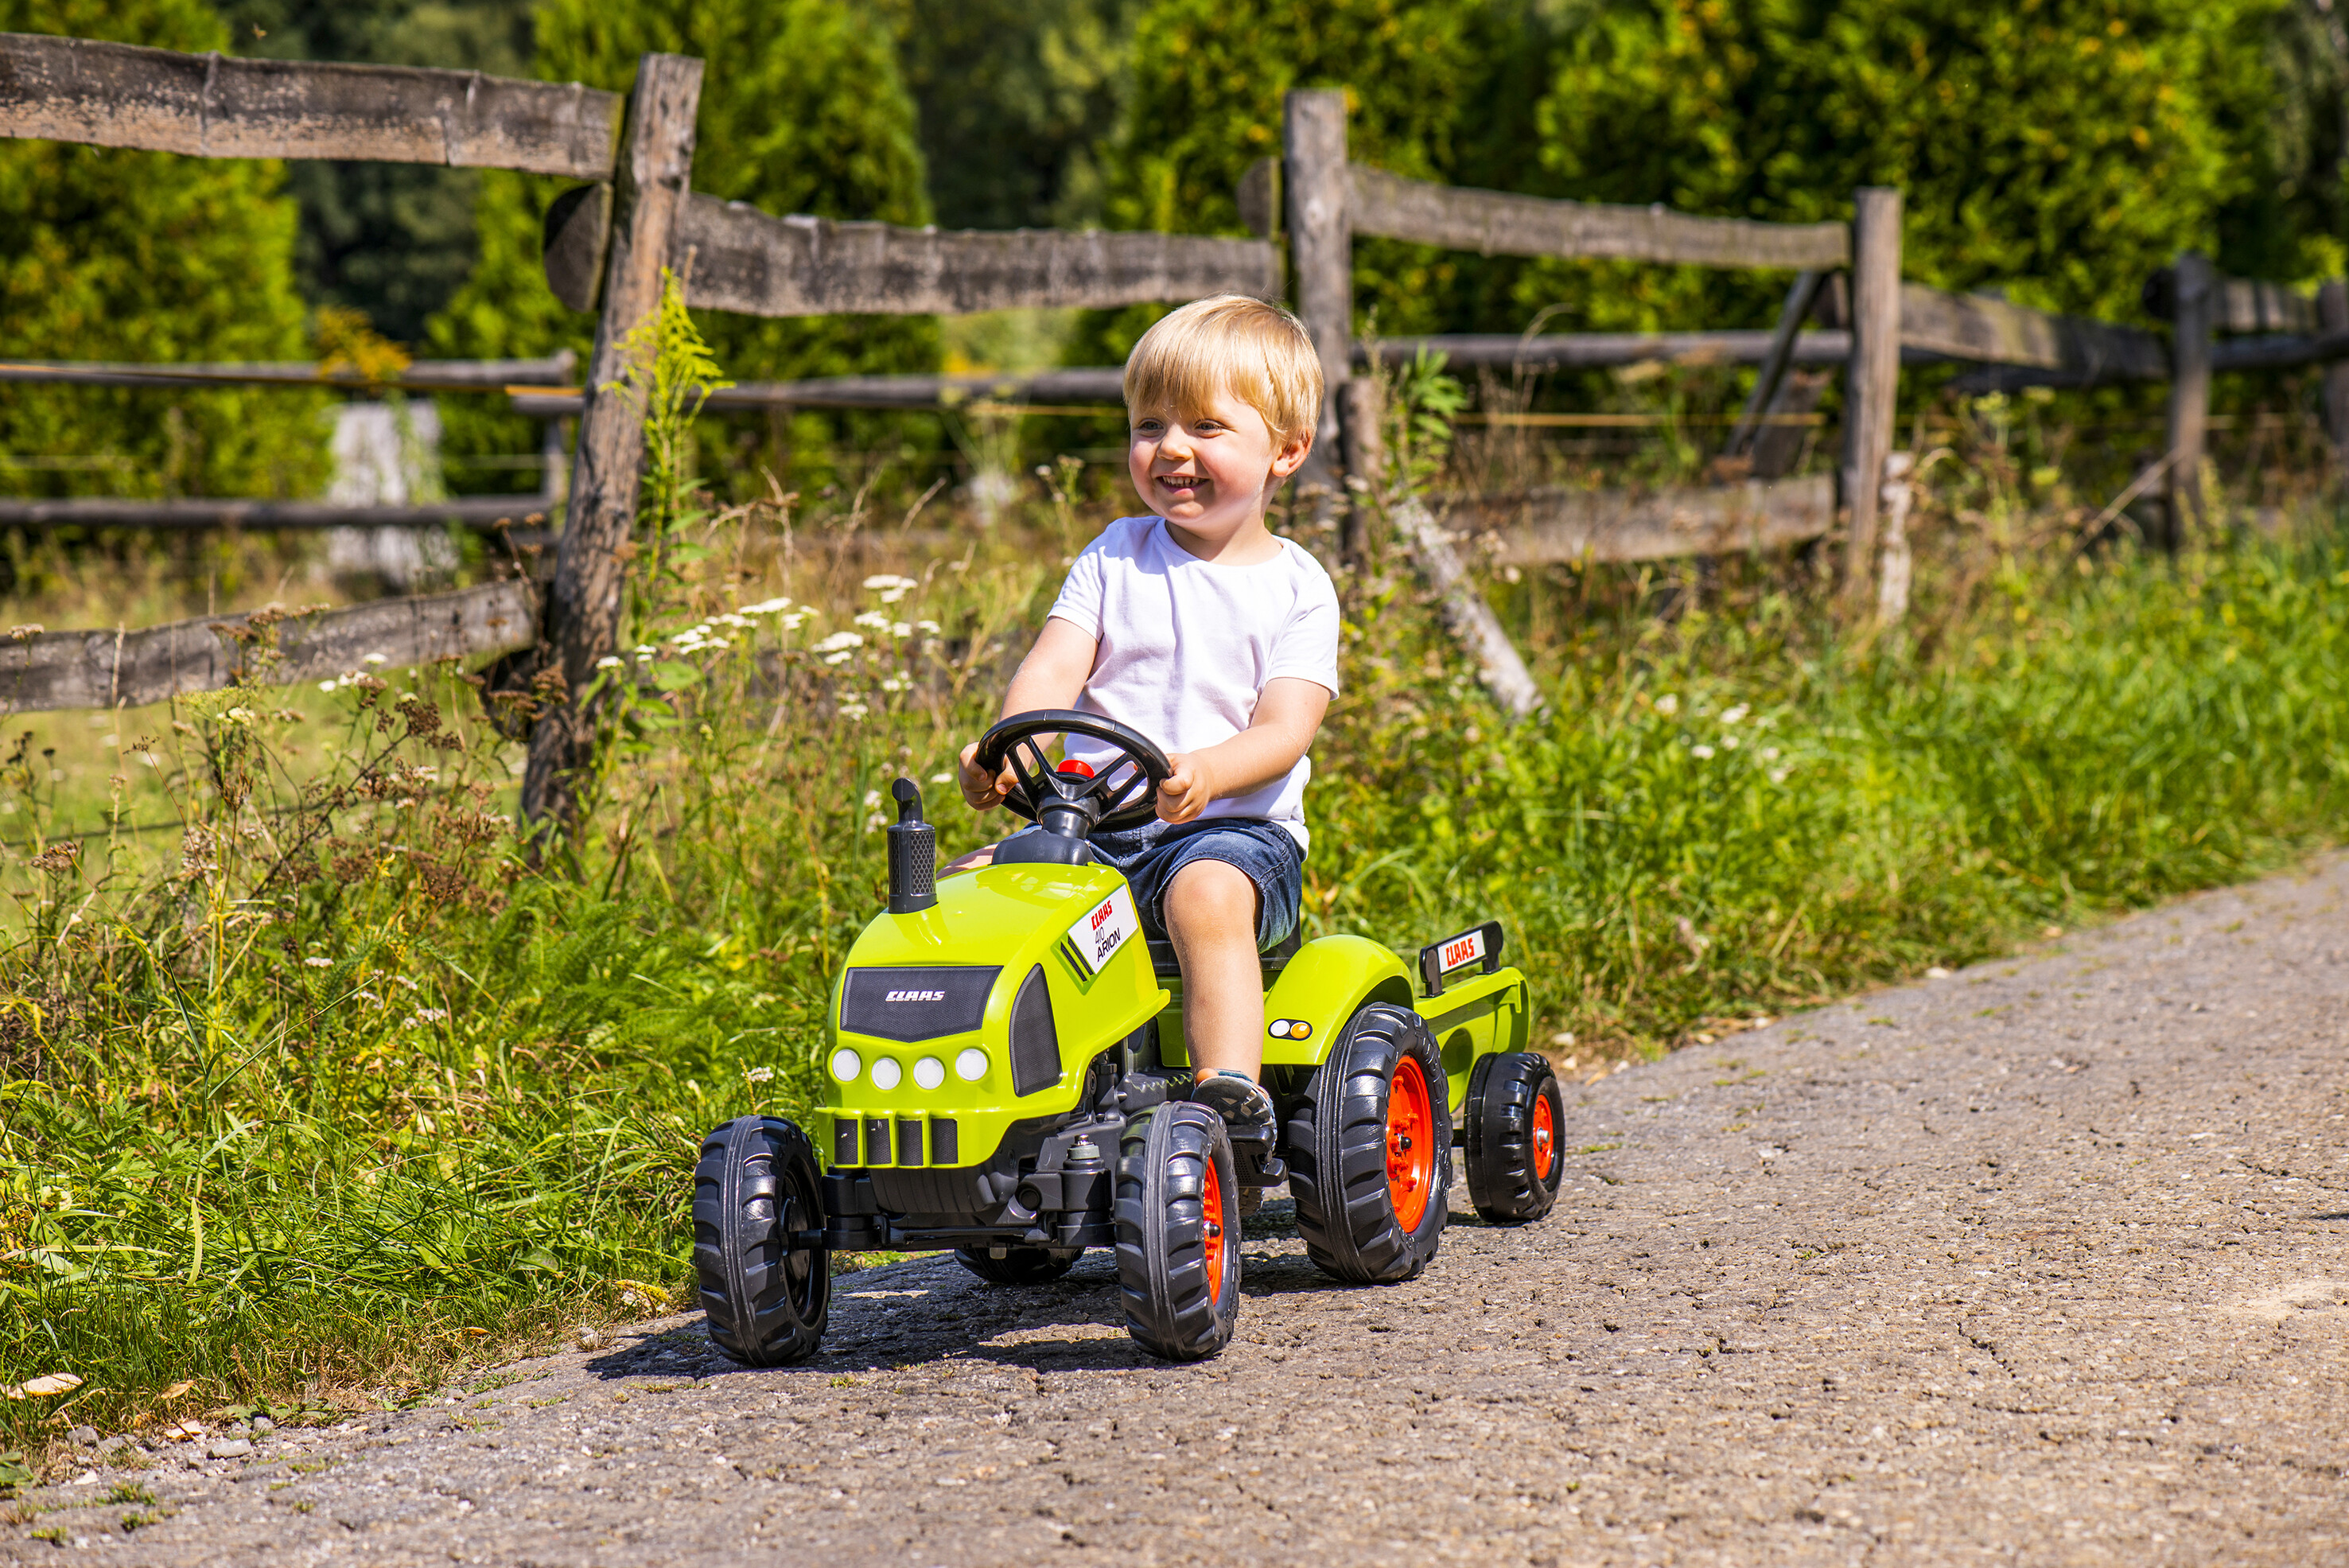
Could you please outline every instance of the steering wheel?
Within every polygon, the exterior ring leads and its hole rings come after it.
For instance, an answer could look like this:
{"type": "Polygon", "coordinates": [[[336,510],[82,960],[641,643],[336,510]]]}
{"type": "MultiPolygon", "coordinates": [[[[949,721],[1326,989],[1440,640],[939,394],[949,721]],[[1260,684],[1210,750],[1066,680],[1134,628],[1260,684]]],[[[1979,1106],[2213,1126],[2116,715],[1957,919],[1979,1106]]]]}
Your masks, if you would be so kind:
{"type": "Polygon", "coordinates": [[[1017,815],[1037,822],[1042,811],[1060,816],[1081,813],[1091,818],[1090,827],[1118,828],[1135,826],[1156,816],[1156,789],[1173,772],[1164,752],[1139,732],[1106,718],[1071,710],[1047,710],[1013,715],[999,722],[981,738],[973,760],[992,772],[1009,763],[1019,782],[1003,804],[1017,815]],[[1096,774],[1081,763],[1053,767],[1043,751],[1042,736],[1072,733],[1112,746],[1119,753],[1096,774]]]}

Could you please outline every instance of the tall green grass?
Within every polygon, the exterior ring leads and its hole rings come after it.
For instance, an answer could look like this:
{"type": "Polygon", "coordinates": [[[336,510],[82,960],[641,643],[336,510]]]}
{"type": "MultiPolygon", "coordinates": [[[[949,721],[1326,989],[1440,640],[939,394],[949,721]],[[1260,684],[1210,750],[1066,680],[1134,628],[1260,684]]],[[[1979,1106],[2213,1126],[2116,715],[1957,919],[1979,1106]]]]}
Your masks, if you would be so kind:
{"type": "MultiPolygon", "coordinates": [[[[0,1401],[0,1447],[224,1401],[397,1399],[474,1359],[600,1315],[651,1307],[686,1277],[688,1167],[698,1133],[732,1115],[806,1106],[837,960],[882,899],[881,793],[898,772],[930,782],[984,722],[1089,522],[1063,503],[968,535],[960,554],[925,559],[850,513],[724,513],[683,524],[668,584],[609,680],[608,760],[583,838],[533,870],[504,822],[521,755],[456,670],[377,670],[324,691],[241,691],[117,720],[130,784],[60,799],[37,756],[46,733],[79,734],[83,719],[42,720],[0,783],[26,839],[0,873],[16,910],[0,967],[0,1383],[64,1370],[91,1380],[71,1405],[0,1401]],[[136,835],[123,789],[181,826],[136,835]]],[[[1398,557],[1346,578],[1345,690],[1316,749],[1306,924],[1411,948],[1475,919],[1500,918],[1560,1058],[1618,1058],[1681,1043],[1716,1019],[1774,1012],[2274,865],[2339,830],[2349,564],[2328,540],[2243,541],[2176,560],[2013,548],[1904,638],[1842,634],[1799,572],[1759,569],[1665,619],[1636,580],[1520,583],[1502,598],[1538,643],[1552,705],[1514,726],[1486,705],[1398,557]]],[[[999,833],[926,783],[949,851],[999,833]]]]}

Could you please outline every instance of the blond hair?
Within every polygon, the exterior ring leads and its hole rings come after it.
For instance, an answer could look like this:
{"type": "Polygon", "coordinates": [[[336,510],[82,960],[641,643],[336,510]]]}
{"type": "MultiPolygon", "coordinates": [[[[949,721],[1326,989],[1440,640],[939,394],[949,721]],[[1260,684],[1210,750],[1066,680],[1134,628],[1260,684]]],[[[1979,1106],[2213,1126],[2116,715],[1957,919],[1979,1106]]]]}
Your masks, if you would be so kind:
{"type": "Polygon", "coordinates": [[[1247,296],[1221,295],[1185,305],[1152,326],[1132,349],[1123,372],[1123,393],[1129,410],[1171,405],[1185,419],[1195,416],[1218,392],[1226,392],[1257,410],[1280,445],[1312,434],[1318,427],[1324,391],[1322,367],[1309,333],[1296,317],[1284,308],[1247,296]]]}

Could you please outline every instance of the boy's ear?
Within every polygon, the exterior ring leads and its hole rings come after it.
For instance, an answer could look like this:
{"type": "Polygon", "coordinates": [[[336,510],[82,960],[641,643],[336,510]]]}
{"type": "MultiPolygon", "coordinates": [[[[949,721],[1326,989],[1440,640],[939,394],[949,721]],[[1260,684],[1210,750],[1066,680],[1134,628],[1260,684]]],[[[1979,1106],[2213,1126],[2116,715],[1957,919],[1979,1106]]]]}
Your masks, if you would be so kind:
{"type": "Polygon", "coordinates": [[[1271,476],[1281,481],[1292,476],[1304,462],[1313,445],[1314,432],[1309,430],[1287,441],[1275,454],[1271,467],[1271,476]]]}

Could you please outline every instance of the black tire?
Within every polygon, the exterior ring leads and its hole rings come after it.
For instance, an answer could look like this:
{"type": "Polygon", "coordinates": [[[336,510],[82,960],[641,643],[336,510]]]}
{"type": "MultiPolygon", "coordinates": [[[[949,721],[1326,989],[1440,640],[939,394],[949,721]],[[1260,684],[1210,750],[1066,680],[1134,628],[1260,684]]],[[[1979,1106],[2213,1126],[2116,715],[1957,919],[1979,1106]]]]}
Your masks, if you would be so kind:
{"type": "Polygon", "coordinates": [[[1007,1285],[1026,1285],[1050,1282],[1067,1274],[1081,1255],[1081,1250],[1020,1246],[1009,1248],[1006,1258],[993,1258],[986,1247],[957,1249],[957,1260],[970,1272],[989,1282],[1007,1285]]]}
{"type": "Polygon", "coordinates": [[[1116,1255],[1121,1290],[1130,1334],[1147,1352],[1171,1361],[1200,1361],[1220,1355],[1234,1333],[1239,1304],[1240,1262],[1237,1182],[1227,1129],[1214,1110],[1187,1102],[1173,1102],[1142,1112],[1129,1121],[1121,1140],[1115,1192],[1116,1255]]]}
{"type": "Polygon", "coordinates": [[[1563,1157],[1556,1140],[1564,1123],[1562,1091],[1549,1062],[1535,1053],[1506,1053],[1481,1058],[1473,1070],[1464,1111],[1468,1193],[1477,1213],[1490,1224],[1518,1224],[1541,1219],[1554,1206],[1563,1175],[1563,1157]]]}
{"type": "MultiPolygon", "coordinates": [[[[1438,1044],[1423,1019],[1406,1008],[1371,1002],[1354,1013],[1291,1111],[1284,1139],[1299,1228],[1312,1262],[1339,1280],[1357,1283],[1397,1282],[1417,1277],[1434,1255],[1449,1214],[1452,1136],[1447,1088],[1438,1044]],[[1416,1124],[1424,1131],[1403,1132],[1392,1088],[1399,1074],[1409,1075],[1414,1065],[1426,1097],[1416,1124]],[[1390,1138],[1408,1138],[1412,1147],[1393,1150],[1409,1167],[1397,1180],[1390,1180],[1390,1138]]],[[[1406,1104],[1419,1104],[1407,1087],[1406,1104]]]]}
{"type": "Polygon", "coordinates": [[[810,1141],[794,1123],[775,1117],[742,1117],[714,1131],[704,1139],[696,1168],[693,1210],[697,1282],[711,1339],[728,1357],[750,1366],[777,1366],[802,1360],[817,1349],[827,1323],[831,1274],[829,1248],[791,1248],[792,1234],[823,1227],[818,1167],[810,1141]]]}

